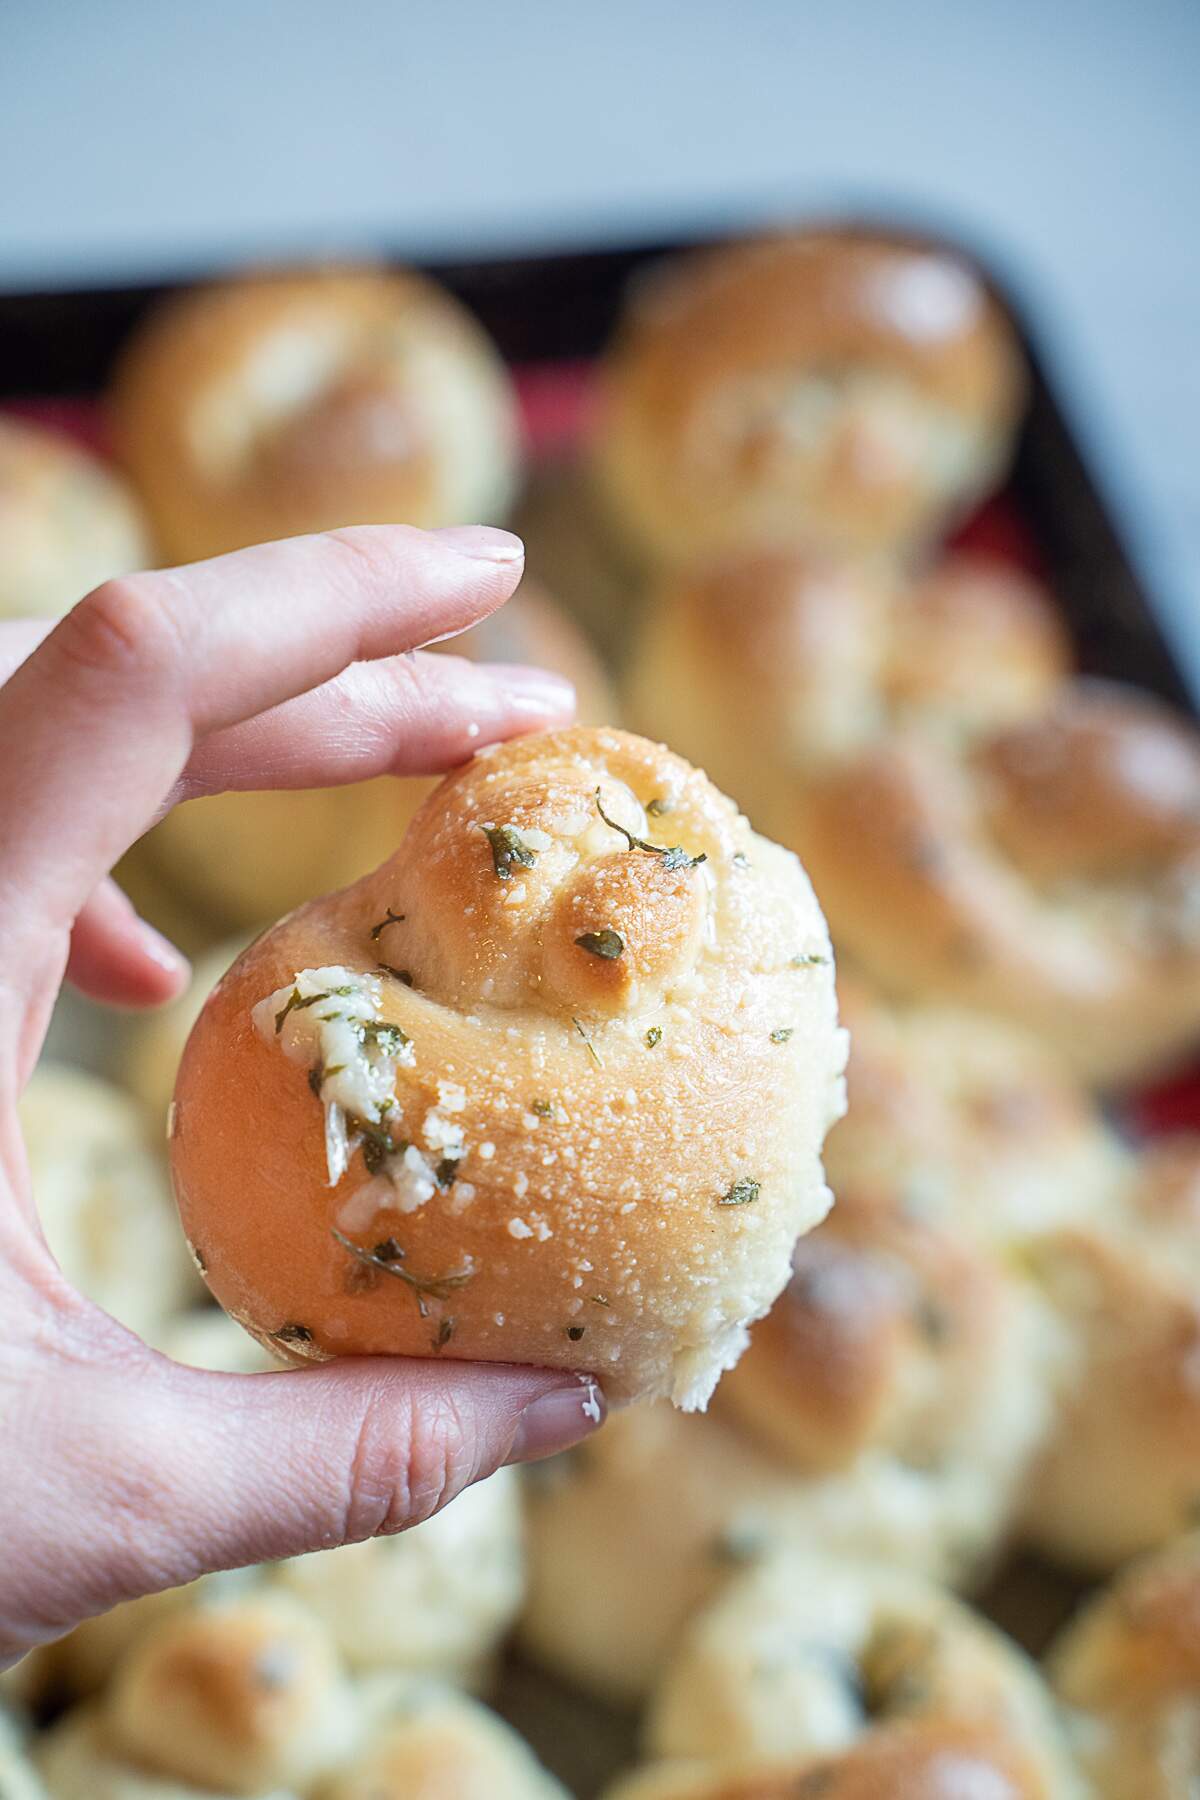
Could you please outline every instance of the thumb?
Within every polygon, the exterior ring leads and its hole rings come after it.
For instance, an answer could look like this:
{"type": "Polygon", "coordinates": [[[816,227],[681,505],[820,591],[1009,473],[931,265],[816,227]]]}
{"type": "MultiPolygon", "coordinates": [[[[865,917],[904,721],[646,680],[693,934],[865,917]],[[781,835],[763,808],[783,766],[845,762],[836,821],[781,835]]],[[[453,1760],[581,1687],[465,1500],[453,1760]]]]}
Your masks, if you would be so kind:
{"type": "Polygon", "coordinates": [[[0,1623],[0,1640],[11,1632],[18,1652],[126,1599],[191,1580],[201,1574],[351,1542],[419,1523],[502,1463],[537,1459],[573,1444],[602,1422],[604,1398],[591,1378],[523,1367],[379,1358],[349,1359],[303,1370],[247,1375],[214,1375],[176,1365],[122,1333],[124,1351],[72,1369],[35,1426],[43,1477],[39,1537],[24,1565],[24,1603],[0,1623]]]}

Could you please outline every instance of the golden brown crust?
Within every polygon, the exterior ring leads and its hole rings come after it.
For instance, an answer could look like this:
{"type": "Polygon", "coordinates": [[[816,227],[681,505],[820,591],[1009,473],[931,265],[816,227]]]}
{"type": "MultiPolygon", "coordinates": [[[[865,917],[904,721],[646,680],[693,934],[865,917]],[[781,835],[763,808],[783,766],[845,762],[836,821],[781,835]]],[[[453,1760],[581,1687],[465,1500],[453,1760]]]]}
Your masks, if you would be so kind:
{"type": "Polygon", "coordinates": [[[1075,1714],[1082,1761],[1103,1800],[1118,1800],[1133,1793],[1148,1800],[1171,1800],[1186,1794],[1200,1776],[1200,1750],[1195,1731],[1195,1701],[1200,1682],[1200,1539],[1193,1533],[1156,1555],[1132,1564],[1068,1626],[1049,1652],[1049,1671],[1060,1698],[1075,1714]]]}
{"type": "Polygon", "coordinates": [[[1067,1565],[1103,1572],[1166,1541],[1195,1522],[1200,1501],[1200,1304],[1197,1281],[1200,1270],[1200,1139],[1190,1137],[1146,1148],[1114,1204],[1038,1237],[1027,1249],[1027,1260],[1073,1344],[1072,1373],[1060,1396],[1057,1422],[1026,1490],[1022,1527],[1025,1538],[1067,1565]]]}
{"type": "Polygon", "coordinates": [[[965,1008],[922,1000],[909,1004],[886,999],[860,975],[841,964],[838,978],[839,1004],[853,1044],[847,1072],[848,1111],[827,1140],[826,1163],[837,1192],[863,1187],[892,1194],[897,1205],[928,1223],[994,1247],[1093,1212],[1131,1180],[1132,1159],[1093,1100],[1054,1051],[1014,1025],[965,1008]]]}
{"type": "Polygon", "coordinates": [[[634,291],[605,365],[599,469],[619,522],[655,560],[678,562],[724,550],[798,542],[864,550],[931,535],[981,493],[1002,467],[1025,385],[1012,329],[975,274],[943,251],[861,233],[812,232],[719,247],[669,263],[634,291]]]}
{"type": "Polygon", "coordinates": [[[1067,687],[1047,713],[953,759],[910,736],[885,742],[839,764],[799,797],[793,841],[811,869],[839,940],[889,992],[949,997],[1021,1021],[1054,1045],[1086,1076],[1107,1081],[1132,1078],[1178,1054],[1200,1032],[1200,936],[1194,897],[1200,883],[1200,739],[1155,702],[1134,693],[1080,683],[1067,687]]]}
{"type": "Polygon", "coordinates": [[[356,886],[300,910],[257,941],[218,987],[192,1035],[177,1084],[172,1155],[177,1201],[217,1297],[244,1323],[298,1355],[393,1353],[523,1361],[588,1369],[617,1397],[668,1391],[694,1405],[785,1281],[793,1238],[829,1204],[818,1161],[819,1140],[840,1107],[842,1041],[835,1027],[829,949],[818,909],[796,861],[755,835],[703,776],[660,747],[618,732],[577,729],[502,745],[449,778],[421,810],[396,856],[356,886]],[[379,1157],[353,1154],[347,1179],[328,1187],[325,1117],[344,1064],[324,1077],[305,1033],[338,1008],[321,1000],[286,1015],[285,1001],[303,970],[373,995],[376,1018],[405,1037],[379,1157]],[[595,790],[611,820],[673,855],[635,847],[601,818],[595,790]]]}
{"type": "Polygon", "coordinates": [[[933,1585],[886,1565],[859,1564],[811,1554],[767,1559],[727,1588],[688,1629],[664,1676],[650,1711],[646,1741],[651,1753],[669,1757],[773,1758],[781,1762],[830,1747],[869,1742],[873,1730],[903,1724],[974,1727],[1007,1746],[1055,1796],[1071,1794],[1069,1757],[1050,1696],[1032,1663],[994,1627],[933,1585]]]}
{"type": "Polygon", "coordinates": [[[149,564],[152,554],[138,504],[119,476],[71,440],[11,416],[0,416],[0,618],[30,616],[51,617],[63,613],[103,580],[149,564]]]}
{"type": "Polygon", "coordinates": [[[402,1693],[394,1710],[399,1715],[376,1731],[364,1750],[317,1792],[316,1800],[569,1800],[565,1790],[537,1761],[531,1749],[506,1723],[481,1705],[453,1692],[416,1689],[410,1697],[402,1693]]]}
{"type": "Polygon", "coordinates": [[[1068,1703],[1090,1713],[1127,1710],[1133,1714],[1174,1694],[1194,1695],[1200,1684],[1200,1539],[1194,1532],[1157,1555],[1141,1559],[1119,1575],[1111,1587],[1094,1599],[1067,1629],[1052,1651],[1050,1660],[1058,1691],[1068,1703]]]}
{"type": "MultiPolygon", "coordinates": [[[[942,1230],[909,1215],[893,1196],[842,1189],[831,1219],[796,1245],[791,1282],[768,1316],[754,1328],[749,1350],[723,1386],[720,1402],[767,1443],[808,1471],[844,1466],[870,1445],[881,1446],[912,1462],[937,1461],[973,1435],[974,1413],[982,1410],[992,1431],[1003,1429],[995,1402],[996,1366],[1022,1363],[1018,1293],[1004,1269],[960,1232],[942,1230]]],[[[1027,1365],[1019,1370],[1020,1381],[1037,1379],[1027,1365]]]]}
{"type": "Polygon", "coordinates": [[[1019,1747],[988,1728],[952,1721],[891,1724],[877,1727],[848,1749],[789,1762],[727,1768],[720,1764],[668,1763],[651,1767],[610,1789],[605,1800],[967,1800],[976,1794],[989,1800],[1062,1800],[1061,1790],[1048,1786],[1045,1776],[1019,1747]]]}
{"type": "Polygon", "coordinates": [[[307,273],[247,276],[182,295],[163,304],[135,336],[117,372],[112,398],[117,443],[170,558],[189,561],[266,540],[337,526],[395,521],[431,526],[499,516],[509,501],[516,474],[516,414],[507,378],[485,334],[446,292],[412,271],[330,270],[307,273]]]}
{"type": "Polygon", "coordinates": [[[350,1695],[331,1642],[308,1612],[278,1596],[225,1605],[201,1606],[170,1616],[137,1639],[122,1661],[105,1706],[105,1731],[114,1749],[136,1765],[202,1786],[248,1794],[295,1784],[306,1788],[348,1752],[354,1731],[350,1695]]]}
{"type": "MultiPolygon", "coordinates": [[[[321,892],[356,879],[389,853],[437,779],[386,777],[342,788],[229,793],[174,808],[131,852],[140,862],[205,911],[221,930],[251,930],[321,892]]],[[[526,580],[512,599],[478,625],[434,648],[478,662],[527,663],[562,673],[576,685],[580,721],[587,724],[613,723],[617,709],[610,685],[587,641],[545,590],[526,580]]]]}
{"type": "Polygon", "coordinates": [[[791,830],[797,792],[832,758],[851,754],[899,725],[954,745],[1022,719],[1045,706],[1066,675],[1072,659],[1064,626],[1050,598],[1030,578],[979,557],[951,554],[920,577],[797,551],[775,551],[710,562],[659,582],[631,668],[628,707],[633,723],[677,744],[735,796],[765,829],[791,830]]]}

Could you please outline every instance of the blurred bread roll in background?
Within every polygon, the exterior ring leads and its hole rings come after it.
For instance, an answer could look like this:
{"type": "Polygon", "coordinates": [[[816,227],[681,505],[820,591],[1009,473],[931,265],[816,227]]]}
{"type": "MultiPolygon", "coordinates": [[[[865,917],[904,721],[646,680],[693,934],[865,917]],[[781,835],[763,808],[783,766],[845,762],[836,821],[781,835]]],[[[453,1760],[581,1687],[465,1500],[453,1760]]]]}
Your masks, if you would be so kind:
{"type": "Polygon", "coordinates": [[[671,1760],[651,1764],[607,1789],[603,1800],[1073,1800],[1083,1800],[1082,1790],[1073,1782],[1065,1788],[1057,1770],[1052,1781],[1038,1761],[996,1727],[941,1720],[881,1724],[852,1746],[827,1754],[790,1759],[717,1761],[671,1760]]]}
{"type": "Polygon", "coordinates": [[[520,1482],[515,1470],[504,1469],[462,1491],[453,1504],[406,1532],[282,1561],[270,1571],[281,1588],[303,1602],[324,1623],[352,1670],[406,1672],[478,1687],[492,1671],[494,1657],[519,1608],[524,1590],[523,1537],[520,1482]]]}
{"type": "Polygon", "coordinates": [[[754,1326],[749,1349],[721,1389],[717,1404],[801,1473],[862,1467],[865,1454],[876,1450],[908,1467],[935,1469],[947,1483],[956,1464],[959,1480],[976,1486],[975,1563],[998,1544],[1020,1488],[1051,1424],[1057,1342],[1027,1282],[961,1230],[920,1218],[888,1192],[842,1188],[830,1218],[796,1244],[791,1281],[767,1317],[754,1326]]]}
{"type": "Polygon", "coordinates": [[[204,1786],[252,1795],[276,1787],[304,1789],[347,1754],[356,1734],[351,1689],[325,1632],[304,1609],[281,1596],[265,1595],[227,1602],[205,1603],[162,1620],[136,1641],[122,1661],[104,1706],[111,1741],[135,1763],[204,1786]]]}
{"type": "Polygon", "coordinates": [[[537,1467],[527,1475],[528,1590],[519,1628],[521,1647],[551,1674],[612,1706],[631,1707],[648,1695],[684,1622],[748,1557],[773,1540],[775,1502],[784,1503],[786,1483],[778,1470],[711,1418],[687,1418],[664,1405],[623,1409],[578,1448],[537,1467]]]}
{"type": "Polygon", "coordinates": [[[903,1569],[786,1552],[747,1571],[691,1623],[664,1675],[646,1721],[646,1743],[652,1755],[721,1759],[741,1756],[786,1759],[805,1753],[842,1751],[896,1722],[975,1725],[993,1731],[1031,1761],[1054,1799],[1076,1794],[1067,1742],[1051,1698],[1032,1662],[1002,1633],[955,1598],[903,1569]]]}
{"type": "Polygon", "coordinates": [[[1022,360],[1011,325],[976,273],[946,250],[862,232],[813,231],[717,247],[669,260],[636,283],[602,367],[602,400],[596,445],[597,470],[615,523],[652,561],[679,563],[733,550],[797,545],[870,552],[933,538],[977,501],[1004,472],[1025,390],[1022,360]]]}
{"type": "Polygon", "coordinates": [[[186,1048],[173,1106],[172,1171],[183,1224],[217,1299],[254,1334],[296,1359],[380,1353],[526,1362],[591,1372],[615,1400],[668,1396],[685,1409],[702,1405],[788,1277],[792,1244],[830,1205],[820,1166],[821,1140],[842,1107],[845,1036],[838,1030],[828,940],[818,906],[797,859],[758,836],[704,776],[663,748],[614,730],[574,728],[498,745],[449,777],[422,806],[392,859],[351,888],[304,906],[254,943],[211,995],[186,1048]]]}
{"type": "Polygon", "coordinates": [[[540,1764],[530,1748],[510,1726],[484,1706],[457,1693],[416,1688],[410,1693],[401,1691],[367,1746],[316,1793],[315,1800],[571,1800],[566,1789],[540,1764]]]}
{"type": "Polygon", "coordinates": [[[0,414],[0,619],[27,616],[57,617],[104,580],[148,565],[153,557],[138,503],[119,475],[73,440],[9,414],[0,414]]]}
{"type": "Polygon", "coordinates": [[[1062,619],[1048,593],[1021,572],[975,555],[951,554],[918,576],[890,568],[789,549],[716,559],[662,575],[652,591],[628,673],[626,709],[634,728],[668,739],[732,794],[762,830],[790,830],[797,789],[819,768],[904,725],[951,745],[1025,717],[1048,702],[1071,668],[1071,647],[1062,619]]]}
{"type": "Polygon", "coordinates": [[[1012,1023],[946,1002],[888,997],[843,962],[838,975],[839,1003],[851,1036],[847,1113],[827,1139],[825,1161],[835,1191],[885,1194],[911,1219],[966,1238],[995,1253],[1063,1224],[1108,1213],[1131,1178],[1133,1155],[1092,1096],[1053,1049],[1012,1023]]]}
{"type": "Polygon", "coordinates": [[[1200,1536],[1193,1531],[1156,1555],[1133,1562],[1105,1589],[1086,1603],[1051,1647],[1047,1663],[1054,1687],[1069,1716],[1080,1760],[1098,1800],[1184,1800],[1200,1781],[1200,1749],[1196,1697],[1200,1687],[1200,1536]]]}
{"type": "Polygon", "coordinates": [[[1151,1142],[1132,1160],[1124,1186],[1107,1205],[1039,1233],[1025,1247],[1025,1259],[1068,1337],[1068,1379],[1060,1387],[1056,1421],[1024,1490],[1021,1527],[1023,1538],[1064,1567],[1102,1575],[1196,1524],[1200,1509],[1200,1138],[1190,1135],[1151,1142]]]}
{"type": "Polygon", "coordinates": [[[990,1440],[982,1407],[965,1414],[946,1456],[921,1455],[915,1435],[896,1447],[866,1441],[843,1466],[807,1467],[779,1454],[723,1401],[704,1418],[687,1417],[662,1406],[629,1409],[610,1418],[602,1432],[528,1478],[528,1593],[520,1624],[521,1645],[547,1671],[610,1703],[629,1706],[649,1693],[688,1619],[743,1571],[787,1548],[885,1561],[940,1581],[966,1586],[987,1572],[1011,1526],[1019,1477],[1003,1461],[1010,1449],[1027,1470],[1030,1426],[1045,1418],[1046,1398],[1035,1389],[1025,1344],[1015,1346],[1012,1372],[997,1371],[1002,1346],[993,1342],[979,1394],[985,1401],[995,1389],[1008,1407],[990,1440]]]}
{"type": "Polygon", "coordinates": [[[893,736],[837,763],[797,795],[795,829],[785,837],[801,853],[821,893],[836,939],[887,992],[953,999],[1014,1020],[1041,1036],[1089,1080],[1108,1084],[1147,1076],[1200,1038],[1200,740],[1194,724],[1151,697],[1113,685],[1081,681],[1065,685],[1045,710],[947,754],[912,733],[893,736]]]}
{"type": "Polygon", "coordinates": [[[500,519],[510,502],[518,474],[518,426],[512,387],[499,357],[480,326],[447,291],[413,271],[364,268],[244,276],[181,294],[156,307],[128,344],[111,389],[111,407],[118,450],[147,507],[165,555],[173,561],[191,561],[262,541],[352,524],[402,522],[426,527],[500,519]]]}
{"type": "MultiPolygon", "coordinates": [[[[437,778],[384,777],[368,782],[323,789],[231,792],[178,805],[136,846],[133,856],[223,931],[248,931],[318,893],[355,880],[387,855],[437,778]]],[[[613,723],[617,710],[607,678],[585,638],[544,590],[527,581],[504,607],[473,628],[433,648],[477,662],[524,663],[548,668],[576,684],[579,719],[585,723],[613,723]]]]}
{"type": "Polygon", "coordinates": [[[169,1316],[203,1293],[172,1209],[165,1170],[145,1116],[136,1102],[110,1082],[68,1064],[43,1063],[36,1068],[19,1102],[19,1114],[35,1202],[46,1241],[68,1280],[104,1310],[134,1331],[152,1337],[169,1316]]]}

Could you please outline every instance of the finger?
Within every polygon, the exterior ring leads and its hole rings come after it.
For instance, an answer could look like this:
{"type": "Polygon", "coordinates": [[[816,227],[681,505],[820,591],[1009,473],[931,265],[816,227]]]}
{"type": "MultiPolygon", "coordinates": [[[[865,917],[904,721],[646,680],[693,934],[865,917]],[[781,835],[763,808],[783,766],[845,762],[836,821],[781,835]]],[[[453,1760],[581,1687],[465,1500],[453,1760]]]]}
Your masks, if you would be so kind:
{"type": "Polygon", "coordinates": [[[348,1360],[305,1371],[249,1376],[209,1375],[168,1363],[121,1334],[129,1354],[83,1371],[73,1367],[42,1409],[15,1420],[17,1434],[39,1433],[38,1442],[16,1442],[17,1467],[49,1470],[50,1498],[33,1511],[42,1544],[23,1560],[24,1592],[16,1595],[14,1636],[52,1637],[85,1616],[140,1594],[185,1582],[205,1572],[275,1559],[394,1532],[420,1522],[507,1460],[532,1460],[578,1442],[601,1422],[605,1404],[596,1383],[557,1371],[394,1359],[348,1360]],[[69,1537],[73,1555],[60,1555],[69,1537]]]}
{"type": "Polygon", "coordinates": [[[384,774],[408,775],[440,772],[465,760],[479,747],[526,731],[566,724],[574,715],[574,691],[569,681],[549,672],[516,665],[480,665],[453,656],[420,654],[356,664],[319,688],[234,727],[211,735],[198,745],[168,802],[230,789],[299,788],[340,784],[384,774]]]}
{"type": "Polygon", "coordinates": [[[263,546],[178,570],[134,576],[106,584],[72,610],[0,690],[0,837],[6,861],[0,892],[0,932],[13,978],[47,929],[66,929],[124,848],[143,830],[185,765],[196,741],[331,679],[354,661],[390,655],[468,625],[500,604],[517,584],[521,565],[520,541],[501,531],[433,534],[400,526],[362,528],[263,546]]]}
{"type": "Polygon", "coordinates": [[[96,888],[73,925],[66,975],[74,985],[91,998],[107,1004],[142,1008],[163,1004],[182,992],[188,982],[189,966],[183,955],[136,911],[124,892],[108,877],[96,888]]]}

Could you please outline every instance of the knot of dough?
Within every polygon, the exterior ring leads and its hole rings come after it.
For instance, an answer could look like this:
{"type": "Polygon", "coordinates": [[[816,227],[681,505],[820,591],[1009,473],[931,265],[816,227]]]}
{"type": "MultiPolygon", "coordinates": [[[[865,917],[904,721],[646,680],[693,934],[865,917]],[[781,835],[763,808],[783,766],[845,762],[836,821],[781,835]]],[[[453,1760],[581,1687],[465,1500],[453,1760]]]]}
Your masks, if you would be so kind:
{"type": "Polygon", "coordinates": [[[286,1787],[306,1788],[350,1751],[354,1727],[353,1698],[331,1639],[313,1614],[284,1596],[266,1595],[183,1610],[146,1630],[122,1661],[106,1702],[106,1731],[116,1748],[139,1763],[182,1782],[243,1793],[286,1787]]]}
{"type": "Polygon", "coordinates": [[[637,289],[606,362],[600,465],[627,524],[662,560],[689,561],[706,550],[805,540],[870,547],[921,534],[941,511],[975,492],[999,462],[1024,382],[1011,329],[975,274],[945,255],[884,239],[813,233],[734,245],[676,261],[637,289]]]}
{"type": "Polygon", "coordinates": [[[1098,1797],[1184,1792],[1195,1774],[1194,1699],[1200,1680],[1200,1538],[1193,1530],[1156,1555],[1133,1563],[1108,1589],[1100,1593],[1064,1631],[1048,1653],[1048,1668],[1058,1696],[1078,1719],[1081,1760],[1098,1797]],[[1176,1745],[1180,1756],[1169,1764],[1184,1784],[1177,1788],[1164,1773],[1164,1749],[1176,1745]]]}
{"type": "Polygon", "coordinates": [[[425,993],[448,1004],[517,1007],[533,1001],[568,1014],[616,1016],[646,1009],[693,971],[703,946],[715,877],[707,859],[725,822],[686,766],[662,751],[658,766],[620,752],[607,763],[567,750],[534,763],[507,754],[501,767],[481,756],[440,792],[438,805],[416,815],[406,840],[393,903],[406,917],[405,951],[425,993]]]}
{"type": "Polygon", "coordinates": [[[650,1707],[647,1746],[657,1756],[784,1758],[852,1745],[893,1720],[988,1725],[1041,1767],[1049,1794],[1071,1792],[1058,1784],[1064,1752],[1050,1700],[1032,1666],[997,1629],[927,1581],[894,1567],[783,1551],[767,1557],[726,1587],[688,1629],[650,1707]]]}
{"type": "Polygon", "coordinates": [[[1010,728],[980,749],[976,765],[985,781],[990,828],[1009,855],[1035,880],[1069,877],[1093,880],[1152,877],[1155,869],[1186,859],[1200,859],[1200,742],[1195,733],[1152,698],[1082,682],[1067,691],[1050,711],[1010,728]]]}
{"type": "Polygon", "coordinates": [[[1200,1354],[1200,1138],[1186,1137],[1153,1145],[1129,1159],[1123,1182],[1106,1199],[1030,1240],[1024,1256],[1071,1347],[1070,1376],[1058,1398],[1056,1423],[1026,1492],[1025,1537],[1053,1556],[1068,1556],[1075,1566],[1103,1571],[1158,1545],[1194,1523],[1200,1484],[1200,1394],[1195,1380],[1200,1354]]]}
{"type": "Polygon", "coordinates": [[[767,1317],[755,1327],[748,1352],[726,1380],[720,1400],[767,1442],[809,1471],[847,1465],[866,1448],[883,1448],[911,1467],[928,1468],[1001,1431],[1018,1462],[1043,1423],[1040,1406],[997,1405],[998,1395],[1039,1381],[1027,1352],[1037,1343],[1022,1317],[1022,1293],[997,1260],[974,1248],[967,1235],[915,1221],[893,1198],[842,1190],[830,1219],[796,1246],[793,1281],[767,1317]]]}
{"type": "Polygon", "coordinates": [[[782,1762],[752,1758],[736,1764],[675,1761],[651,1765],[611,1789],[607,1800],[806,1800],[881,1800],[881,1796],[919,1797],[924,1800],[1048,1800],[1043,1774],[1018,1745],[1008,1740],[999,1728],[960,1721],[897,1721],[876,1727],[850,1747],[782,1762]]]}
{"type": "Polygon", "coordinates": [[[792,843],[803,854],[842,944],[891,992],[944,994],[1028,1023],[1090,1077],[1106,1082],[1145,1071],[1179,1050],[1200,1028],[1200,737],[1151,700],[1076,684],[1044,716],[955,756],[902,733],[825,771],[796,801],[792,843]]]}
{"type": "Polygon", "coordinates": [[[1059,613],[1044,590],[1020,573],[969,555],[955,555],[915,582],[869,565],[838,562],[809,553],[775,551],[711,563],[661,581],[650,607],[632,665],[629,711],[638,728],[666,737],[728,790],[748,802],[763,828],[790,832],[796,792],[832,761],[878,741],[883,731],[902,725],[954,747],[1016,722],[1048,705],[1071,666],[1070,646],[1059,613]]]}

